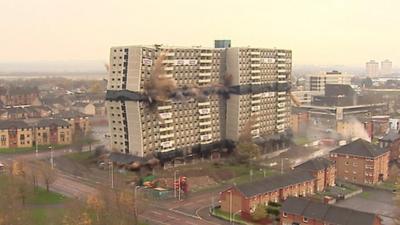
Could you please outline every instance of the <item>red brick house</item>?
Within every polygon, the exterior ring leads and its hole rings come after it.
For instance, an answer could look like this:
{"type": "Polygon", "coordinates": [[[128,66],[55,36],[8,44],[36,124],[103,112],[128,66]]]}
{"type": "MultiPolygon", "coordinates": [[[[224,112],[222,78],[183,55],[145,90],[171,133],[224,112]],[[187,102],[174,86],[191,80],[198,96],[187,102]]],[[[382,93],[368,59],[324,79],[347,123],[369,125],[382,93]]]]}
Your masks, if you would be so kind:
{"type": "Polygon", "coordinates": [[[388,133],[381,138],[379,140],[379,146],[382,148],[389,150],[390,154],[390,159],[391,161],[398,160],[400,156],[400,135],[398,131],[396,130],[390,130],[388,133]]]}
{"type": "Polygon", "coordinates": [[[355,183],[364,184],[375,184],[379,182],[387,180],[388,176],[389,158],[389,152],[387,149],[383,149],[378,146],[374,145],[369,142],[362,139],[358,139],[348,144],[340,147],[330,152],[330,159],[336,163],[336,177],[343,180],[355,183]]]}
{"type": "Polygon", "coordinates": [[[375,214],[358,211],[352,209],[340,207],[313,201],[304,198],[290,197],[283,203],[281,210],[280,219],[280,225],[351,225],[382,225],[382,220],[379,216],[375,214]]]}
{"type": "Polygon", "coordinates": [[[266,178],[262,180],[237,186],[233,186],[220,193],[220,202],[222,211],[235,213],[236,212],[241,211],[242,216],[247,216],[252,214],[258,204],[268,204],[268,202],[277,202],[285,199],[290,196],[305,196],[313,194],[315,191],[315,178],[308,171],[293,171],[287,174],[280,175],[266,178]]]}
{"type": "Polygon", "coordinates": [[[39,90],[35,87],[36,88],[22,87],[11,87],[8,89],[2,89],[0,92],[0,101],[6,106],[12,106],[31,105],[40,104],[39,95],[39,90]]]}
{"type": "Polygon", "coordinates": [[[334,162],[328,159],[320,157],[317,158],[313,159],[312,159],[303,163],[299,165],[294,168],[296,170],[302,170],[310,172],[316,179],[315,184],[315,188],[316,192],[322,191],[323,190],[327,187],[331,186],[335,186],[336,170],[334,162]]]}

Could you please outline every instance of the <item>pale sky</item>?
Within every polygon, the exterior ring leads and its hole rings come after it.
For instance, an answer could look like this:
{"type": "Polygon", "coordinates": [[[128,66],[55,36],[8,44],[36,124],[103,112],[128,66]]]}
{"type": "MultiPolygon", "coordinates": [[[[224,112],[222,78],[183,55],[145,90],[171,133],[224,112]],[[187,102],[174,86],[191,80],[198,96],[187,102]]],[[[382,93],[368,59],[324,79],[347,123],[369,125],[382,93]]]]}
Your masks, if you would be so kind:
{"type": "Polygon", "coordinates": [[[161,43],[171,45],[187,46],[198,45],[212,47],[214,39],[229,38],[234,46],[275,47],[293,50],[293,63],[298,64],[315,64],[319,65],[336,64],[363,66],[368,59],[382,60],[387,58],[400,63],[400,1],[396,0],[229,0],[51,0],[0,0],[0,44],[0,62],[31,61],[108,60],[109,48],[116,45],[129,45],[161,43]]]}

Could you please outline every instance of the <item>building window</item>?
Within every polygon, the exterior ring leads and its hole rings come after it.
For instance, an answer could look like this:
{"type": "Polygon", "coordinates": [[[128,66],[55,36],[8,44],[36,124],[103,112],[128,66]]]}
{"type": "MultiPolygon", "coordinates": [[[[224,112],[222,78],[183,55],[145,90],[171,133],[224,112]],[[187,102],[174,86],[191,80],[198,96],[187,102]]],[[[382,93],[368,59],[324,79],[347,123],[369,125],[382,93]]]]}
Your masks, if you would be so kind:
{"type": "Polygon", "coordinates": [[[5,135],[1,135],[0,139],[1,145],[5,146],[6,144],[6,136],[5,135]]]}
{"type": "Polygon", "coordinates": [[[285,212],[283,212],[283,217],[287,217],[287,213],[285,212]]]}
{"type": "Polygon", "coordinates": [[[308,218],[307,217],[303,217],[303,222],[307,223],[308,222],[308,218]]]}

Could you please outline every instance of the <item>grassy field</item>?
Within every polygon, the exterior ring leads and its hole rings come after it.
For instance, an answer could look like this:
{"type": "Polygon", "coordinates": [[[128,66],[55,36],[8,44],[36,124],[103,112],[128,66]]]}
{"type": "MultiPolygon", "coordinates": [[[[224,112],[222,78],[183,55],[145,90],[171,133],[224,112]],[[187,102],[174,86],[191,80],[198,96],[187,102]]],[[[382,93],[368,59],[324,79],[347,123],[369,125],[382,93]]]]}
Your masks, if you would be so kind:
{"type": "MultiPolygon", "coordinates": [[[[221,211],[219,208],[217,208],[212,211],[212,215],[214,215],[216,217],[220,218],[224,220],[229,221],[230,216],[229,213],[221,211]]],[[[240,216],[236,214],[233,218],[233,222],[234,220],[235,224],[238,224],[251,225],[252,223],[247,222],[243,220],[242,220],[240,216]]]]}
{"type": "Polygon", "coordinates": [[[86,151],[88,152],[77,152],[66,155],[65,157],[72,160],[80,162],[86,161],[93,157],[94,152],[90,151],[86,151]]]}
{"type": "Polygon", "coordinates": [[[57,193],[52,192],[48,192],[45,190],[41,188],[38,188],[33,195],[28,198],[27,201],[28,204],[37,205],[62,204],[63,202],[64,204],[67,199],[66,197],[57,193]]]}

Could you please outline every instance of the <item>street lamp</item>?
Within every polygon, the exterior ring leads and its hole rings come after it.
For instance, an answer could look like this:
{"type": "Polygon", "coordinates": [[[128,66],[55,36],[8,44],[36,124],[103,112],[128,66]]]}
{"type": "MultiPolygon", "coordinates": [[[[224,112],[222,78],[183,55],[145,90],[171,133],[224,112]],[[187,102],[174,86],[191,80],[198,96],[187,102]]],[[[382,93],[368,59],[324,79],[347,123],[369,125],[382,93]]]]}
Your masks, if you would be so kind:
{"type": "Polygon", "coordinates": [[[226,192],[228,192],[230,197],[228,198],[230,199],[229,204],[229,220],[231,224],[232,222],[232,191],[230,190],[228,191],[226,192]]]}
{"type": "Polygon", "coordinates": [[[114,173],[113,162],[110,161],[108,164],[109,164],[109,170],[111,174],[111,188],[114,189],[114,173]]]}
{"type": "Polygon", "coordinates": [[[140,186],[136,186],[136,185],[135,183],[134,192],[134,216],[135,224],[138,224],[138,219],[137,204],[137,189],[141,187],[140,186]]]}
{"type": "Polygon", "coordinates": [[[289,160],[289,158],[281,158],[281,174],[283,174],[283,161],[285,160],[289,160]]]}
{"type": "Polygon", "coordinates": [[[233,214],[232,225],[236,224],[235,223],[234,219],[237,214],[241,213],[241,210],[239,210],[233,214]]]}
{"type": "Polygon", "coordinates": [[[35,145],[35,155],[37,159],[38,156],[38,145],[37,130],[37,126],[34,126],[34,130],[33,133],[34,131],[35,145]]]}
{"type": "Polygon", "coordinates": [[[174,198],[178,197],[177,196],[175,185],[175,184],[177,180],[177,172],[180,170],[175,170],[174,173],[174,179],[173,183],[174,193],[174,198]]]}
{"type": "Polygon", "coordinates": [[[50,151],[50,157],[51,169],[54,169],[54,159],[53,150],[51,149],[53,149],[51,145],[48,147],[50,151]]]}

